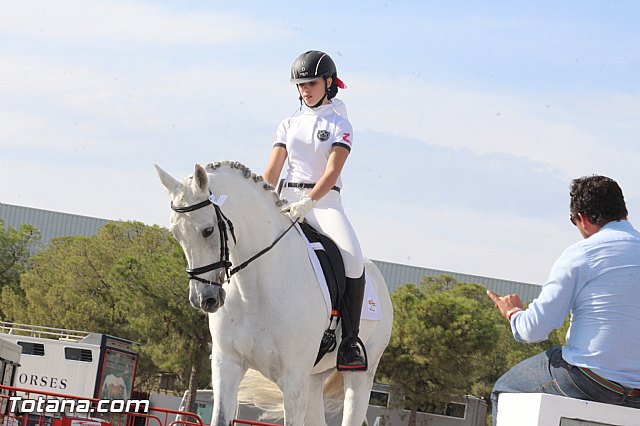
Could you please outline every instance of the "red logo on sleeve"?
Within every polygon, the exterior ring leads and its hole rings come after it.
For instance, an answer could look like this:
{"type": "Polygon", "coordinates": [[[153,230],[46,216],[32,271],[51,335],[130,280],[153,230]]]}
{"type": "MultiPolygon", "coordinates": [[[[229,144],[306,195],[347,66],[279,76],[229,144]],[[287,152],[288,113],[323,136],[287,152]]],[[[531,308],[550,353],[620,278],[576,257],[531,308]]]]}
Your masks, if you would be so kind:
{"type": "Polygon", "coordinates": [[[351,141],[349,140],[350,136],[350,133],[343,133],[342,140],[350,146],[351,146],[351,141]]]}

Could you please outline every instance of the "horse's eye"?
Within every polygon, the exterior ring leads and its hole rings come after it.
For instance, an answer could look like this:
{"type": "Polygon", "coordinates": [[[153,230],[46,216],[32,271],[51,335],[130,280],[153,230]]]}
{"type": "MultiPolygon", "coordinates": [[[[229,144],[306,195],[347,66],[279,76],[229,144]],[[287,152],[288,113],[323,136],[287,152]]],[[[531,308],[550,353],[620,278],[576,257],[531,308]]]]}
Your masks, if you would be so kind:
{"type": "Polygon", "coordinates": [[[205,238],[207,238],[213,234],[214,228],[212,227],[211,227],[204,229],[202,232],[202,236],[205,238]]]}

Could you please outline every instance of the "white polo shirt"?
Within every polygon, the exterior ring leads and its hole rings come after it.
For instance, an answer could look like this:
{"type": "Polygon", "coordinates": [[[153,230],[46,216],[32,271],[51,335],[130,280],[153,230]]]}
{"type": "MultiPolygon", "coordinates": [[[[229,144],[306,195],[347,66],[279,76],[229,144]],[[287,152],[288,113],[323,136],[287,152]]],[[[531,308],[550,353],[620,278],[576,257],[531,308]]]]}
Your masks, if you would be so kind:
{"type": "MultiPolygon", "coordinates": [[[[352,144],[352,127],[347,117],[346,107],[341,100],[334,98],[331,103],[314,108],[303,106],[301,113],[283,120],[278,127],[275,138],[274,146],[281,146],[287,150],[288,165],[286,182],[316,183],[324,174],[329,156],[334,146],[342,146],[350,151],[352,144]]],[[[337,187],[342,187],[341,177],[339,176],[336,183],[337,187]]]]}

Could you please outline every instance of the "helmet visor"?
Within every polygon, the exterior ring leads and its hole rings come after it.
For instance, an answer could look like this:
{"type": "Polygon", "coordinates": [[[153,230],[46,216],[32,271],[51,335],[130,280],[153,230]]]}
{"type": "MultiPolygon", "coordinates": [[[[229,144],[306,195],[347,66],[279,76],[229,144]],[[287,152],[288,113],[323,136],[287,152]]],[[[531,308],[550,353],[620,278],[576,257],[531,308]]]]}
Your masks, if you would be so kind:
{"type": "Polygon", "coordinates": [[[322,79],[322,76],[314,76],[310,77],[298,78],[293,78],[293,76],[290,80],[290,83],[297,84],[307,83],[313,81],[317,80],[322,79]]]}

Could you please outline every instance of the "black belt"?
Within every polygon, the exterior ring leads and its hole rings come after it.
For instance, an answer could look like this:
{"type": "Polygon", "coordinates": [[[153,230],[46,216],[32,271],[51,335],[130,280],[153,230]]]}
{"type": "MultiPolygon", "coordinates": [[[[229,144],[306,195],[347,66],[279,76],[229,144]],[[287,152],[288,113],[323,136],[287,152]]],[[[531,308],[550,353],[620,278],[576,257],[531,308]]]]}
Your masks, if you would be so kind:
{"type": "MultiPolygon", "coordinates": [[[[313,183],[308,183],[290,182],[286,182],[284,187],[289,187],[301,189],[309,189],[313,188],[317,184],[313,183]]],[[[336,186],[334,186],[331,188],[339,193],[340,193],[341,188],[336,186]]]]}
{"type": "Polygon", "coordinates": [[[604,387],[616,393],[629,396],[636,397],[640,395],[640,389],[627,388],[618,383],[604,378],[598,375],[589,369],[584,367],[578,367],[583,373],[585,375],[592,380],[604,387]]]}

